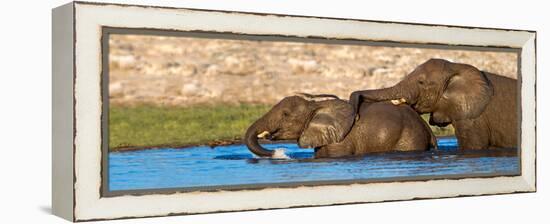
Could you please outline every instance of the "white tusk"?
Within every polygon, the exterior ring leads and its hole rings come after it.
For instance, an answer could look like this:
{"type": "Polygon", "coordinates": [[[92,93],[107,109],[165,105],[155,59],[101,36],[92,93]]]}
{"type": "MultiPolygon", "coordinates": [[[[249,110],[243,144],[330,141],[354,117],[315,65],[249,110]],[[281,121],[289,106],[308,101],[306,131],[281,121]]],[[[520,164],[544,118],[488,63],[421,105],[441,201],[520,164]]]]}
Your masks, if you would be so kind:
{"type": "Polygon", "coordinates": [[[257,135],[257,138],[264,138],[269,135],[271,134],[267,131],[263,131],[263,132],[257,135]]]}
{"type": "Polygon", "coordinates": [[[400,98],[400,99],[391,100],[391,103],[395,105],[399,105],[403,103],[406,103],[406,100],[404,98],[400,98]]]}

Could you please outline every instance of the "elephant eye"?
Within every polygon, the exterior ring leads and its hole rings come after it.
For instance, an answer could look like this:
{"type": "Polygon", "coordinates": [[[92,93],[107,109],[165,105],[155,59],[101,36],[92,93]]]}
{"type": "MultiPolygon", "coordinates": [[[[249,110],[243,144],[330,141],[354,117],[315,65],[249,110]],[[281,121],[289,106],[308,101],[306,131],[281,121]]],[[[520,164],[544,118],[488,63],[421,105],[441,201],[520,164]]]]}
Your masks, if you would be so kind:
{"type": "Polygon", "coordinates": [[[283,111],[283,116],[285,116],[285,117],[290,115],[288,111],[283,111]]]}
{"type": "Polygon", "coordinates": [[[422,80],[418,80],[418,82],[420,85],[424,85],[425,82],[422,80]]]}

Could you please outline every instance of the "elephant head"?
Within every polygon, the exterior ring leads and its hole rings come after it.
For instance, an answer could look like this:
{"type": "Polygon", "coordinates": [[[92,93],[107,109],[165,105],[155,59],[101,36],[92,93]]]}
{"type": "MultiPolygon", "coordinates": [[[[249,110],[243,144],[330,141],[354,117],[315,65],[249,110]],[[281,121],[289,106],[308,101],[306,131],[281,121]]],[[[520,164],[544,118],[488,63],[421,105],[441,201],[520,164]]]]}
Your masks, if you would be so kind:
{"type": "Polygon", "coordinates": [[[352,93],[350,100],[356,112],[359,105],[362,101],[384,101],[391,100],[393,104],[405,103],[409,104],[419,113],[431,113],[430,120],[431,125],[446,126],[454,120],[470,119],[478,117],[485,109],[493,95],[493,86],[484,73],[471,65],[454,63],[441,59],[430,59],[419,66],[395,86],[383,89],[359,91],[352,93]]]}
{"type": "Polygon", "coordinates": [[[318,95],[301,94],[294,96],[286,97],[279,102],[269,111],[250,126],[245,134],[244,141],[251,152],[261,157],[273,157],[274,151],[263,148],[258,142],[258,139],[266,137],[272,140],[298,140],[298,144],[300,148],[317,147],[342,141],[349,131],[350,131],[354,121],[354,113],[351,105],[335,96],[331,95],[318,95]]]}

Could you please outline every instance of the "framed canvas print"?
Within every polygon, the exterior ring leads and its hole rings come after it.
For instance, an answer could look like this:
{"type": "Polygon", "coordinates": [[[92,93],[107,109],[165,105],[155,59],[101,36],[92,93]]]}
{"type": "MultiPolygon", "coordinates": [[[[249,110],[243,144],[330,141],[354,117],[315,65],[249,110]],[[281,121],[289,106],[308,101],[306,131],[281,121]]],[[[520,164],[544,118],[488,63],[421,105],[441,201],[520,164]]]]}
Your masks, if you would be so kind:
{"type": "Polygon", "coordinates": [[[71,221],[82,221],[268,209],[529,192],[536,191],[535,31],[374,21],[113,4],[75,2],[53,9],[53,213],[71,221]]]}

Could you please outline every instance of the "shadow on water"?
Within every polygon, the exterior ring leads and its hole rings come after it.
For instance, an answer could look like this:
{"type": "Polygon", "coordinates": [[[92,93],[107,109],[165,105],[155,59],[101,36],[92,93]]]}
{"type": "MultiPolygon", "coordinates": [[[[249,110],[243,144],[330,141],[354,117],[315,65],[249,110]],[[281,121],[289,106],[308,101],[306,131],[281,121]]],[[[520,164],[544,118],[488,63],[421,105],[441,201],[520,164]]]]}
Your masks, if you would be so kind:
{"type": "Polygon", "coordinates": [[[257,163],[261,161],[268,161],[273,164],[283,164],[297,162],[312,162],[321,163],[326,162],[330,163],[337,162],[353,162],[363,160],[369,157],[374,157],[383,158],[390,161],[423,161],[444,158],[448,159],[453,158],[457,159],[474,158],[485,158],[508,157],[516,157],[518,153],[516,149],[492,149],[490,150],[467,150],[463,151],[459,150],[437,151],[433,151],[421,152],[417,151],[409,152],[397,152],[373,153],[362,156],[357,156],[333,158],[314,158],[314,153],[307,152],[301,153],[291,153],[287,154],[290,159],[252,158],[249,157],[245,160],[250,163],[257,163]]]}
{"type": "MultiPolygon", "coordinates": [[[[274,149],[281,146],[286,150],[285,154],[290,158],[288,159],[258,158],[251,153],[243,153],[227,154],[216,156],[212,159],[229,160],[244,160],[248,163],[255,164],[263,162],[267,162],[271,164],[283,164],[309,162],[321,163],[346,162],[352,162],[362,160],[369,157],[382,158],[389,161],[428,161],[436,159],[454,159],[477,158],[513,157],[518,156],[518,150],[513,148],[494,149],[474,150],[459,150],[457,139],[453,137],[439,137],[437,141],[439,150],[421,151],[397,152],[390,152],[372,153],[362,156],[357,156],[334,158],[319,158],[315,159],[313,150],[298,149],[292,144],[269,144],[263,145],[269,149],[274,149]]],[[[244,145],[234,145],[231,147],[246,148],[244,145]]]]}
{"type": "Polygon", "coordinates": [[[227,155],[215,156],[214,159],[229,160],[244,160],[253,158],[253,156],[249,154],[230,154],[232,155],[227,155]]]}
{"type": "Polygon", "coordinates": [[[231,160],[247,160],[247,162],[254,163],[265,160],[266,161],[271,161],[275,163],[287,161],[292,161],[305,160],[310,159],[314,157],[314,153],[312,152],[290,152],[285,154],[291,159],[280,159],[262,158],[258,158],[256,157],[251,154],[236,154],[224,155],[216,156],[212,159],[231,160]]]}
{"type": "Polygon", "coordinates": [[[362,156],[357,156],[333,158],[314,158],[314,152],[289,152],[285,154],[290,158],[288,159],[258,158],[251,154],[235,154],[216,156],[212,159],[231,160],[244,160],[248,163],[252,164],[262,162],[268,162],[272,164],[284,164],[298,162],[315,162],[319,163],[326,162],[352,162],[362,160],[366,157],[383,157],[384,159],[398,161],[418,161],[442,158],[476,158],[513,157],[517,157],[518,153],[517,149],[510,148],[506,149],[465,150],[459,150],[455,148],[433,151],[421,151],[399,152],[394,152],[372,153],[362,156]]]}

